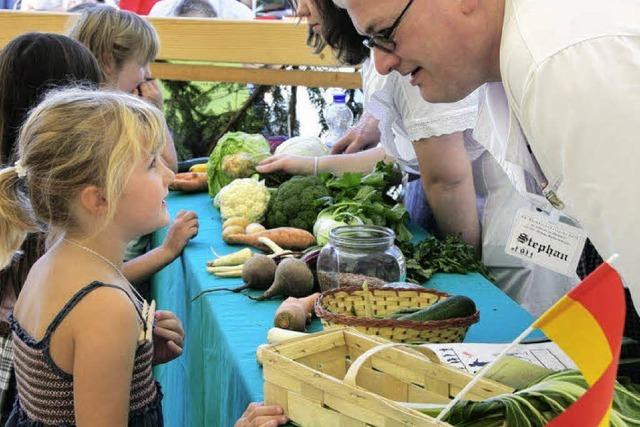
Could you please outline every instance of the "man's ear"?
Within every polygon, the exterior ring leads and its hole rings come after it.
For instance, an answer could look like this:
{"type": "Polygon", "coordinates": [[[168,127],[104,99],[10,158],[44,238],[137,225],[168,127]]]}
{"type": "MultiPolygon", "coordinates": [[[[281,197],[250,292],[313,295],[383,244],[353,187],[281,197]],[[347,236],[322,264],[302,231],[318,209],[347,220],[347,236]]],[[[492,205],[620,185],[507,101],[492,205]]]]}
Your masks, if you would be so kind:
{"type": "Polygon", "coordinates": [[[466,15],[470,14],[476,11],[478,7],[479,0],[460,0],[460,5],[462,13],[466,15]]]}
{"type": "Polygon", "coordinates": [[[97,217],[102,216],[107,212],[108,206],[107,200],[104,196],[103,190],[93,184],[84,188],[80,193],[80,205],[89,213],[97,217]]]}

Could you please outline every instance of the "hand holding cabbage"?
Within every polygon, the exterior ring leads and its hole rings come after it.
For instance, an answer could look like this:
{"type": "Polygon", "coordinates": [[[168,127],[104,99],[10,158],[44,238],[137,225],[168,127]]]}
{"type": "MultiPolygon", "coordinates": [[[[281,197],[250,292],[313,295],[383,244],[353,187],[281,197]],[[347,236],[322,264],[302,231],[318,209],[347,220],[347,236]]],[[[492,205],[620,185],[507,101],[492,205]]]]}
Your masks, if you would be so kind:
{"type": "Polygon", "coordinates": [[[221,189],[232,181],[237,178],[246,178],[255,174],[255,166],[262,160],[270,155],[270,147],[264,136],[257,134],[249,134],[242,132],[228,132],[217,143],[215,148],[209,158],[207,170],[209,185],[209,194],[214,197],[221,189]]]}

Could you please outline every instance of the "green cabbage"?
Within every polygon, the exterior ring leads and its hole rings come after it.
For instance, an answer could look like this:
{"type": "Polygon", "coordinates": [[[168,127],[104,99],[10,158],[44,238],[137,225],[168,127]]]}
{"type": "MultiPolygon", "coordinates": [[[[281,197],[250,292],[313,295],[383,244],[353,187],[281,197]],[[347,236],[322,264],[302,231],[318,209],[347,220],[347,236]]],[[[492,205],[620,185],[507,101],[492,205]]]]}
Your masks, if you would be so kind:
{"type": "Polygon", "coordinates": [[[332,229],[342,226],[353,225],[361,225],[365,222],[357,216],[338,208],[329,207],[320,212],[313,227],[313,233],[316,239],[318,245],[324,245],[328,243],[329,239],[329,234],[332,229]]]}
{"type": "MultiPolygon", "coordinates": [[[[209,194],[213,197],[219,192],[221,188],[230,183],[235,177],[239,177],[237,173],[231,174],[226,173],[223,167],[223,163],[227,156],[232,156],[239,153],[245,153],[256,163],[270,155],[270,147],[266,139],[261,134],[249,134],[242,132],[228,132],[219,139],[215,148],[209,157],[207,170],[208,174],[209,194]]],[[[230,157],[226,165],[239,163],[230,161],[231,159],[236,160],[236,158],[230,157]]],[[[248,176],[255,172],[251,168],[247,168],[247,172],[248,176]]]]}

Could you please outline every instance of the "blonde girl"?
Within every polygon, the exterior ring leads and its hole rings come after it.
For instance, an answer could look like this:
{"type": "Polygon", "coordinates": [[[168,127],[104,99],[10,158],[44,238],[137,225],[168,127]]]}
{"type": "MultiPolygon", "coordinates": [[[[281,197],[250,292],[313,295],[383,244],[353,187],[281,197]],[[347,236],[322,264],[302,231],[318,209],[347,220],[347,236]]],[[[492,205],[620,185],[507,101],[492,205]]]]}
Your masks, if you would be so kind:
{"type": "Polygon", "coordinates": [[[151,365],[171,360],[181,354],[183,334],[179,320],[171,312],[161,311],[155,315],[156,326],[151,333],[142,313],[143,302],[122,273],[122,255],[128,241],[165,225],[169,219],[164,203],[173,174],[158,158],[165,143],[166,127],[161,113],[144,101],[126,94],[77,89],[68,89],[50,94],[28,117],[19,135],[17,163],[0,171],[0,268],[7,265],[27,234],[43,228],[60,237],[31,268],[10,319],[13,334],[15,366],[18,396],[8,425],[88,425],[93,426],[162,425],[161,394],[152,376],[151,365]]]}
{"type": "MultiPolygon", "coordinates": [[[[49,94],[29,115],[20,133],[16,165],[0,169],[0,269],[8,264],[28,233],[43,229],[60,237],[31,268],[10,319],[14,344],[14,359],[18,395],[7,426],[62,425],[101,426],[162,426],[161,392],[152,375],[152,365],[172,360],[182,353],[183,333],[180,321],[170,312],[158,310],[154,318],[145,318],[145,303],[122,273],[122,256],[128,241],[165,225],[169,219],[164,200],[174,175],[160,159],[160,152],[166,141],[166,125],[159,110],[140,99],[126,94],[78,89],[67,89],[49,94]]],[[[286,422],[281,408],[251,404],[238,426],[279,425],[286,422]]]]}

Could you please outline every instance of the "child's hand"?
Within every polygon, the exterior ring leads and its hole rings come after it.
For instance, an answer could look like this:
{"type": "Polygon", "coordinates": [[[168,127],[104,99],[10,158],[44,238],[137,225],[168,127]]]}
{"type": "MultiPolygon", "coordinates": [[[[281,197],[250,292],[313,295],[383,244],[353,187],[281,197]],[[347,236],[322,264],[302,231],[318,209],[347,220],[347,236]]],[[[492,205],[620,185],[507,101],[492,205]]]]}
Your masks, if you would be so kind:
{"type": "Polygon", "coordinates": [[[288,418],[284,415],[281,407],[276,405],[272,406],[265,406],[261,403],[254,403],[249,404],[249,405],[239,420],[235,423],[235,427],[274,427],[288,423],[288,418]]]}
{"type": "Polygon", "coordinates": [[[188,211],[180,210],[177,215],[166,236],[162,244],[162,246],[171,256],[173,260],[180,254],[190,239],[197,235],[199,226],[198,218],[196,213],[192,211],[188,211]]]}
{"type": "Polygon", "coordinates": [[[163,107],[163,97],[158,83],[156,79],[152,80],[149,80],[142,83],[138,86],[139,97],[140,96],[151,103],[155,106],[162,111],[163,107]]]}
{"type": "Polygon", "coordinates": [[[178,357],[182,352],[184,333],[181,322],[172,312],[160,310],[155,312],[155,317],[156,323],[153,329],[153,336],[154,350],[153,365],[166,363],[178,357]]]}

